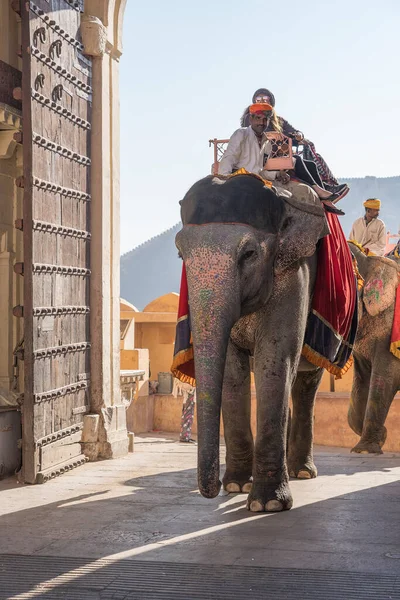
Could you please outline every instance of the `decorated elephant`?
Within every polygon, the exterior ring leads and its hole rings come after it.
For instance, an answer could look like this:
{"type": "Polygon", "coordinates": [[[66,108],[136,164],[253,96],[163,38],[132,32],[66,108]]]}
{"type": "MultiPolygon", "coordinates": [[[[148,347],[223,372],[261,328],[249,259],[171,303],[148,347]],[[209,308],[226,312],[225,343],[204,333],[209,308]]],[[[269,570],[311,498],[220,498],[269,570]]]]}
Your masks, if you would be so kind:
{"type": "Polygon", "coordinates": [[[400,275],[399,259],[367,256],[355,245],[350,242],[350,248],[356,259],[360,273],[365,281],[360,295],[359,310],[360,319],[354,349],[354,376],[348,415],[349,425],[361,439],[352,451],[359,453],[382,453],[382,447],[385,443],[387,432],[384,424],[393,399],[400,386],[400,350],[394,341],[395,348],[391,347],[391,339],[396,301],[396,292],[400,275]]]}
{"type": "Polygon", "coordinates": [[[287,510],[293,506],[288,474],[301,478],[315,477],[317,473],[313,460],[313,408],[316,393],[323,371],[301,356],[317,271],[316,247],[319,239],[327,234],[325,213],[318,199],[308,202],[290,197],[280,197],[254,177],[238,176],[224,181],[208,177],[195,184],[181,202],[182,230],[176,235],[176,244],[186,268],[196,373],[198,426],[198,484],[203,497],[215,497],[220,491],[219,439],[221,403],[226,445],[226,471],[223,478],[224,489],[230,492],[249,492],[247,507],[254,512],[287,510]],[[254,369],[257,400],[257,432],[254,444],[250,424],[250,356],[254,356],[254,369]],[[288,455],[286,443],[290,393],[293,405],[288,455]]]}

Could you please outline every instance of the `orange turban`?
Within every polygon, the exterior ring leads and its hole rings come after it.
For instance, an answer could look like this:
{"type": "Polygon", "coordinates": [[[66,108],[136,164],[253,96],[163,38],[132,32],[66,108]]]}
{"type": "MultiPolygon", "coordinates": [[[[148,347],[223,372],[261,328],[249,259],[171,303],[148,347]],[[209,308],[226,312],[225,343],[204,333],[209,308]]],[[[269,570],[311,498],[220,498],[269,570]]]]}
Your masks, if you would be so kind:
{"type": "Polygon", "coordinates": [[[272,111],[273,107],[269,104],[264,102],[256,102],[249,107],[249,110],[250,114],[254,114],[260,112],[267,112],[272,111]]]}
{"type": "Polygon", "coordinates": [[[366,208],[377,210],[380,210],[381,205],[381,201],[380,200],[376,198],[366,200],[363,204],[363,206],[366,208]]]}

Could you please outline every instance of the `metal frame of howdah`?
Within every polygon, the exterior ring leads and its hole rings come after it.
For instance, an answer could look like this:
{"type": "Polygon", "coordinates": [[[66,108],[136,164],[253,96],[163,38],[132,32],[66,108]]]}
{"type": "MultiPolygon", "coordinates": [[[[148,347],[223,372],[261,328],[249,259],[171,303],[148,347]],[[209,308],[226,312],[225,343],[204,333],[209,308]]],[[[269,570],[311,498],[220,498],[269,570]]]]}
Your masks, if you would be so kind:
{"type": "Polygon", "coordinates": [[[24,191],[23,227],[24,265],[17,267],[24,277],[24,373],[23,430],[23,473],[25,482],[39,483],[85,462],[80,443],[84,414],[89,411],[90,375],[89,287],[90,279],[90,205],[91,60],[84,55],[79,36],[81,1],[55,0],[21,1],[23,72],[22,76],[24,191]]]}

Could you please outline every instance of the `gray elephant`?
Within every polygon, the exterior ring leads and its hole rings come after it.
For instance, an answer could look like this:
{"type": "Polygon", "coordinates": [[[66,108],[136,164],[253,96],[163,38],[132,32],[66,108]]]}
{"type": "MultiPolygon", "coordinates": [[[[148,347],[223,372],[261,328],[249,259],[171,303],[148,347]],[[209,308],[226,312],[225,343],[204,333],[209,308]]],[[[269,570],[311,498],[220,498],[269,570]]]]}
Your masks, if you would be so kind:
{"type": "Polygon", "coordinates": [[[376,256],[367,256],[356,246],[350,243],[350,248],[356,259],[360,273],[364,279],[364,286],[360,295],[359,310],[360,319],[354,349],[354,376],[348,415],[349,426],[362,438],[352,450],[358,453],[381,453],[387,434],[384,424],[393,399],[400,386],[400,360],[390,350],[390,344],[395,305],[396,289],[399,283],[400,269],[397,258],[390,259],[376,256]]]}
{"type": "Polygon", "coordinates": [[[292,507],[292,497],[289,486],[289,474],[302,478],[316,477],[317,472],[313,460],[313,408],[316,393],[323,371],[301,358],[301,354],[307,320],[310,311],[317,266],[316,247],[318,241],[326,232],[325,211],[311,193],[311,203],[278,196],[254,177],[236,176],[224,182],[208,177],[195,184],[181,202],[182,230],[176,235],[176,244],[186,266],[197,385],[198,437],[198,482],[201,495],[214,498],[220,491],[219,438],[221,403],[226,443],[226,470],[223,480],[224,489],[233,492],[249,492],[248,507],[253,512],[286,510],[292,507]],[[254,366],[257,401],[257,433],[254,445],[250,424],[250,355],[254,357],[254,366]],[[286,446],[289,394],[293,403],[288,456],[286,446]]]}

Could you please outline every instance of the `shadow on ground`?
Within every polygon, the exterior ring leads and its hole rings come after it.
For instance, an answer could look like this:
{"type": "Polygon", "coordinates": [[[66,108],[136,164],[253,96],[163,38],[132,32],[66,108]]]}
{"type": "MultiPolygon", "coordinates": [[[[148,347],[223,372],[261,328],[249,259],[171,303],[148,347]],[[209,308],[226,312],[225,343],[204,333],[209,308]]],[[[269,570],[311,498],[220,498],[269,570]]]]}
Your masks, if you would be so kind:
{"type": "MultiPolygon", "coordinates": [[[[189,457],[193,463],[197,448],[184,453],[179,445],[152,444],[147,461],[160,463],[153,474],[125,478],[127,461],[100,463],[119,481],[119,485],[96,490],[94,470],[88,470],[87,493],[74,494],[70,489],[65,499],[18,511],[0,517],[0,552],[4,555],[0,562],[0,598],[130,599],[135,598],[226,598],[245,593],[255,598],[400,598],[400,456],[367,457],[325,452],[318,454],[319,477],[315,480],[290,482],[296,504],[291,511],[275,514],[251,514],[245,508],[246,495],[220,496],[212,500],[203,499],[197,492],[195,468],[183,468],[189,457]],[[302,585],[305,595],[298,595],[302,585]],[[267,595],[259,595],[261,587],[267,595]]],[[[83,471],[78,477],[71,476],[70,482],[82,479],[83,471]]],[[[137,470],[134,456],[129,463],[137,470]]],[[[76,490],[86,487],[80,482],[76,490]]]]}

